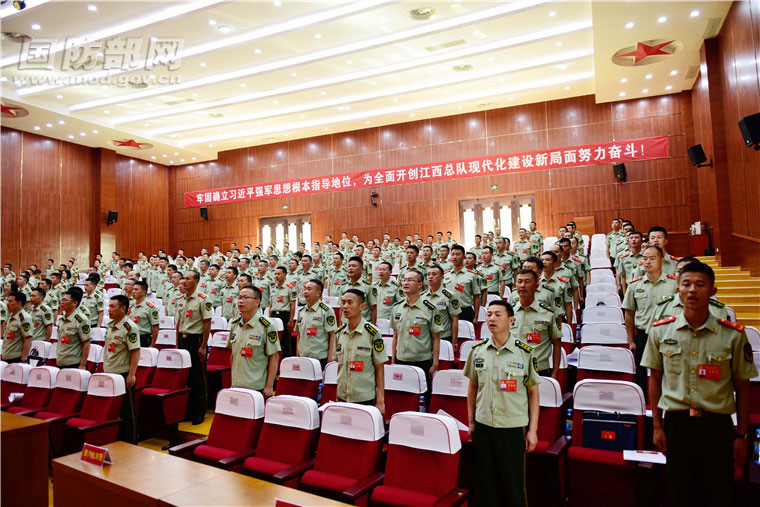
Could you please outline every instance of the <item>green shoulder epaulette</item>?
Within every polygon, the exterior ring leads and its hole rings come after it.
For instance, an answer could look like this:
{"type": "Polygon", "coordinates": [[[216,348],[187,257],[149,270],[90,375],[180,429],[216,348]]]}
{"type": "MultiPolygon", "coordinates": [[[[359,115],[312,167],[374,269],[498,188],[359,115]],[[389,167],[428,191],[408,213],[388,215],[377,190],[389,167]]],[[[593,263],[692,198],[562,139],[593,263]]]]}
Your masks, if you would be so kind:
{"type": "Polygon", "coordinates": [[[378,334],[378,332],[376,328],[369,323],[367,323],[366,325],[365,323],[365,328],[370,335],[374,336],[378,334]]]}
{"type": "Polygon", "coordinates": [[[662,305],[666,303],[668,303],[674,300],[675,296],[676,295],[672,295],[664,297],[663,298],[659,300],[656,304],[658,305],[662,305]]]}
{"type": "Polygon", "coordinates": [[[428,301],[429,300],[424,300],[423,303],[425,306],[431,310],[435,311],[436,310],[436,306],[428,301]]]}
{"type": "Polygon", "coordinates": [[[719,308],[725,308],[726,305],[718,300],[717,300],[710,298],[709,300],[709,304],[719,308]]]}
{"type": "Polygon", "coordinates": [[[266,327],[269,327],[271,324],[271,322],[264,317],[262,315],[259,320],[261,324],[262,324],[266,327]]]}
{"type": "Polygon", "coordinates": [[[521,349],[527,352],[532,352],[532,347],[518,340],[516,340],[516,346],[521,349]]]}

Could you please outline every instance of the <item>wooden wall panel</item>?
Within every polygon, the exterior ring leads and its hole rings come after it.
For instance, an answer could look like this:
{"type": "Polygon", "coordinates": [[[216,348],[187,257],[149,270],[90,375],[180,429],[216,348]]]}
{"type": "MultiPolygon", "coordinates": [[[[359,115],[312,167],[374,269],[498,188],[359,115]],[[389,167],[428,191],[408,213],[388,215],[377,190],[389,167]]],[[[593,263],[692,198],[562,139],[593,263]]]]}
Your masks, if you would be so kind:
{"type": "Polygon", "coordinates": [[[549,235],[555,234],[557,227],[578,216],[593,216],[597,226],[606,231],[612,218],[621,214],[638,217],[637,226],[643,230],[658,223],[672,230],[688,230],[688,224],[695,219],[688,187],[684,148],[692,141],[691,103],[688,93],[612,104],[596,104],[592,96],[412,122],[224,152],[216,162],[176,168],[172,228],[176,228],[176,247],[187,248],[219,242],[258,242],[258,217],[312,213],[314,239],[321,241],[327,233],[338,239],[342,230],[357,234],[363,239],[372,239],[385,231],[402,237],[415,232],[425,235],[448,229],[459,235],[459,200],[489,196],[531,193],[535,195],[539,228],[549,235]],[[201,222],[197,209],[183,209],[182,194],[187,191],[341,173],[444,160],[516,152],[653,135],[670,135],[672,153],[669,159],[628,164],[629,184],[616,184],[610,165],[476,177],[461,180],[379,187],[379,207],[370,206],[369,190],[354,190],[295,198],[283,198],[209,207],[209,227],[192,227],[201,222]],[[489,188],[493,184],[500,186],[496,192],[489,188]]]}
{"type": "Polygon", "coordinates": [[[0,253],[2,263],[12,263],[15,269],[20,265],[27,263],[25,259],[21,259],[21,236],[22,192],[21,182],[22,168],[22,151],[21,147],[23,140],[22,132],[2,127],[0,131],[0,144],[2,148],[2,155],[0,159],[0,203],[2,209],[2,220],[0,220],[0,253]]]}

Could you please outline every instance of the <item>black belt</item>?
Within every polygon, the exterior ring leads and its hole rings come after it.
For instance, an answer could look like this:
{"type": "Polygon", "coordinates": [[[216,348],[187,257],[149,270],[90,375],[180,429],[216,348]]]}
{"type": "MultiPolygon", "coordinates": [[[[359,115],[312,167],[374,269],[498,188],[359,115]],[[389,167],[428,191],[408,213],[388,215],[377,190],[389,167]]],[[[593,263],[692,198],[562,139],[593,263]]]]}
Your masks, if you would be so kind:
{"type": "Polygon", "coordinates": [[[203,334],[201,333],[194,334],[192,333],[180,333],[180,337],[184,339],[195,338],[202,338],[203,334]]]}
{"type": "Polygon", "coordinates": [[[487,292],[487,294],[492,295],[499,295],[499,292],[489,292],[491,291],[487,292]]]}
{"type": "Polygon", "coordinates": [[[723,414],[705,410],[701,408],[692,407],[688,409],[668,411],[665,414],[666,417],[690,417],[713,418],[731,418],[730,414],[723,414]]]}

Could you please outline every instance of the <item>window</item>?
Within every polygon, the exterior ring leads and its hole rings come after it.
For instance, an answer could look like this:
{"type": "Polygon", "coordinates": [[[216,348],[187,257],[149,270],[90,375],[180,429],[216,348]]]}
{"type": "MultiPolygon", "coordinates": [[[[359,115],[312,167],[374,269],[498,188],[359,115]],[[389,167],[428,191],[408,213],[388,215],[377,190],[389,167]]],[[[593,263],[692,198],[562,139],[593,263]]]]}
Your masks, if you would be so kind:
{"type": "Polygon", "coordinates": [[[303,242],[307,245],[307,250],[311,245],[311,215],[295,215],[291,216],[263,218],[260,221],[260,237],[264,248],[273,243],[280,252],[282,252],[284,245],[288,244],[290,251],[294,251],[298,249],[299,244],[303,242]],[[272,231],[274,231],[274,238],[272,238],[272,231]]]}
{"type": "Polygon", "coordinates": [[[474,238],[476,234],[484,235],[489,232],[500,234],[514,242],[516,233],[521,227],[528,228],[529,222],[535,219],[535,201],[533,195],[521,195],[519,196],[501,196],[478,199],[474,200],[460,201],[460,225],[463,232],[463,241],[466,248],[474,247],[474,238]]]}

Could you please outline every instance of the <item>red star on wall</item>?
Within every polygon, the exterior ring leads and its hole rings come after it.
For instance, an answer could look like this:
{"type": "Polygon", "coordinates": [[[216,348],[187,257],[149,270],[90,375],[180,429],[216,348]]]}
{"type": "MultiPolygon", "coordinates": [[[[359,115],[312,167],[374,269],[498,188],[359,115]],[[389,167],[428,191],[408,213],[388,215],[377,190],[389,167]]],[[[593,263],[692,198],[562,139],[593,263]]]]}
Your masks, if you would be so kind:
{"type": "Polygon", "coordinates": [[[650,56],[661,55],[668,55],[672,54],[661,49],[676,41],[672,40],[667,42],[650,46],[650,45],[640,42],[637,43],[636,50],[628,53],[617,55],[619,57],[634,57],[634,64],[636,64],[650,56]]]}
{"type": "Polygon", "coordinates": [[[142,148],[140,147],[144,145],[148,145],[151,143],[139,143],[134,140],[135,139],[130,139],[126,141],[124,141],[114,140],[114,143],[119,147],[129,147],[142,148]]]}
{"type": "Polygon", "coordinates": [[[19,107],[8,106],[2,105],[0,103],[0,114],[7,114],[7,115],[15,117],[16,115],[16,110],[23,110],[23,108],[19,107]]]}

